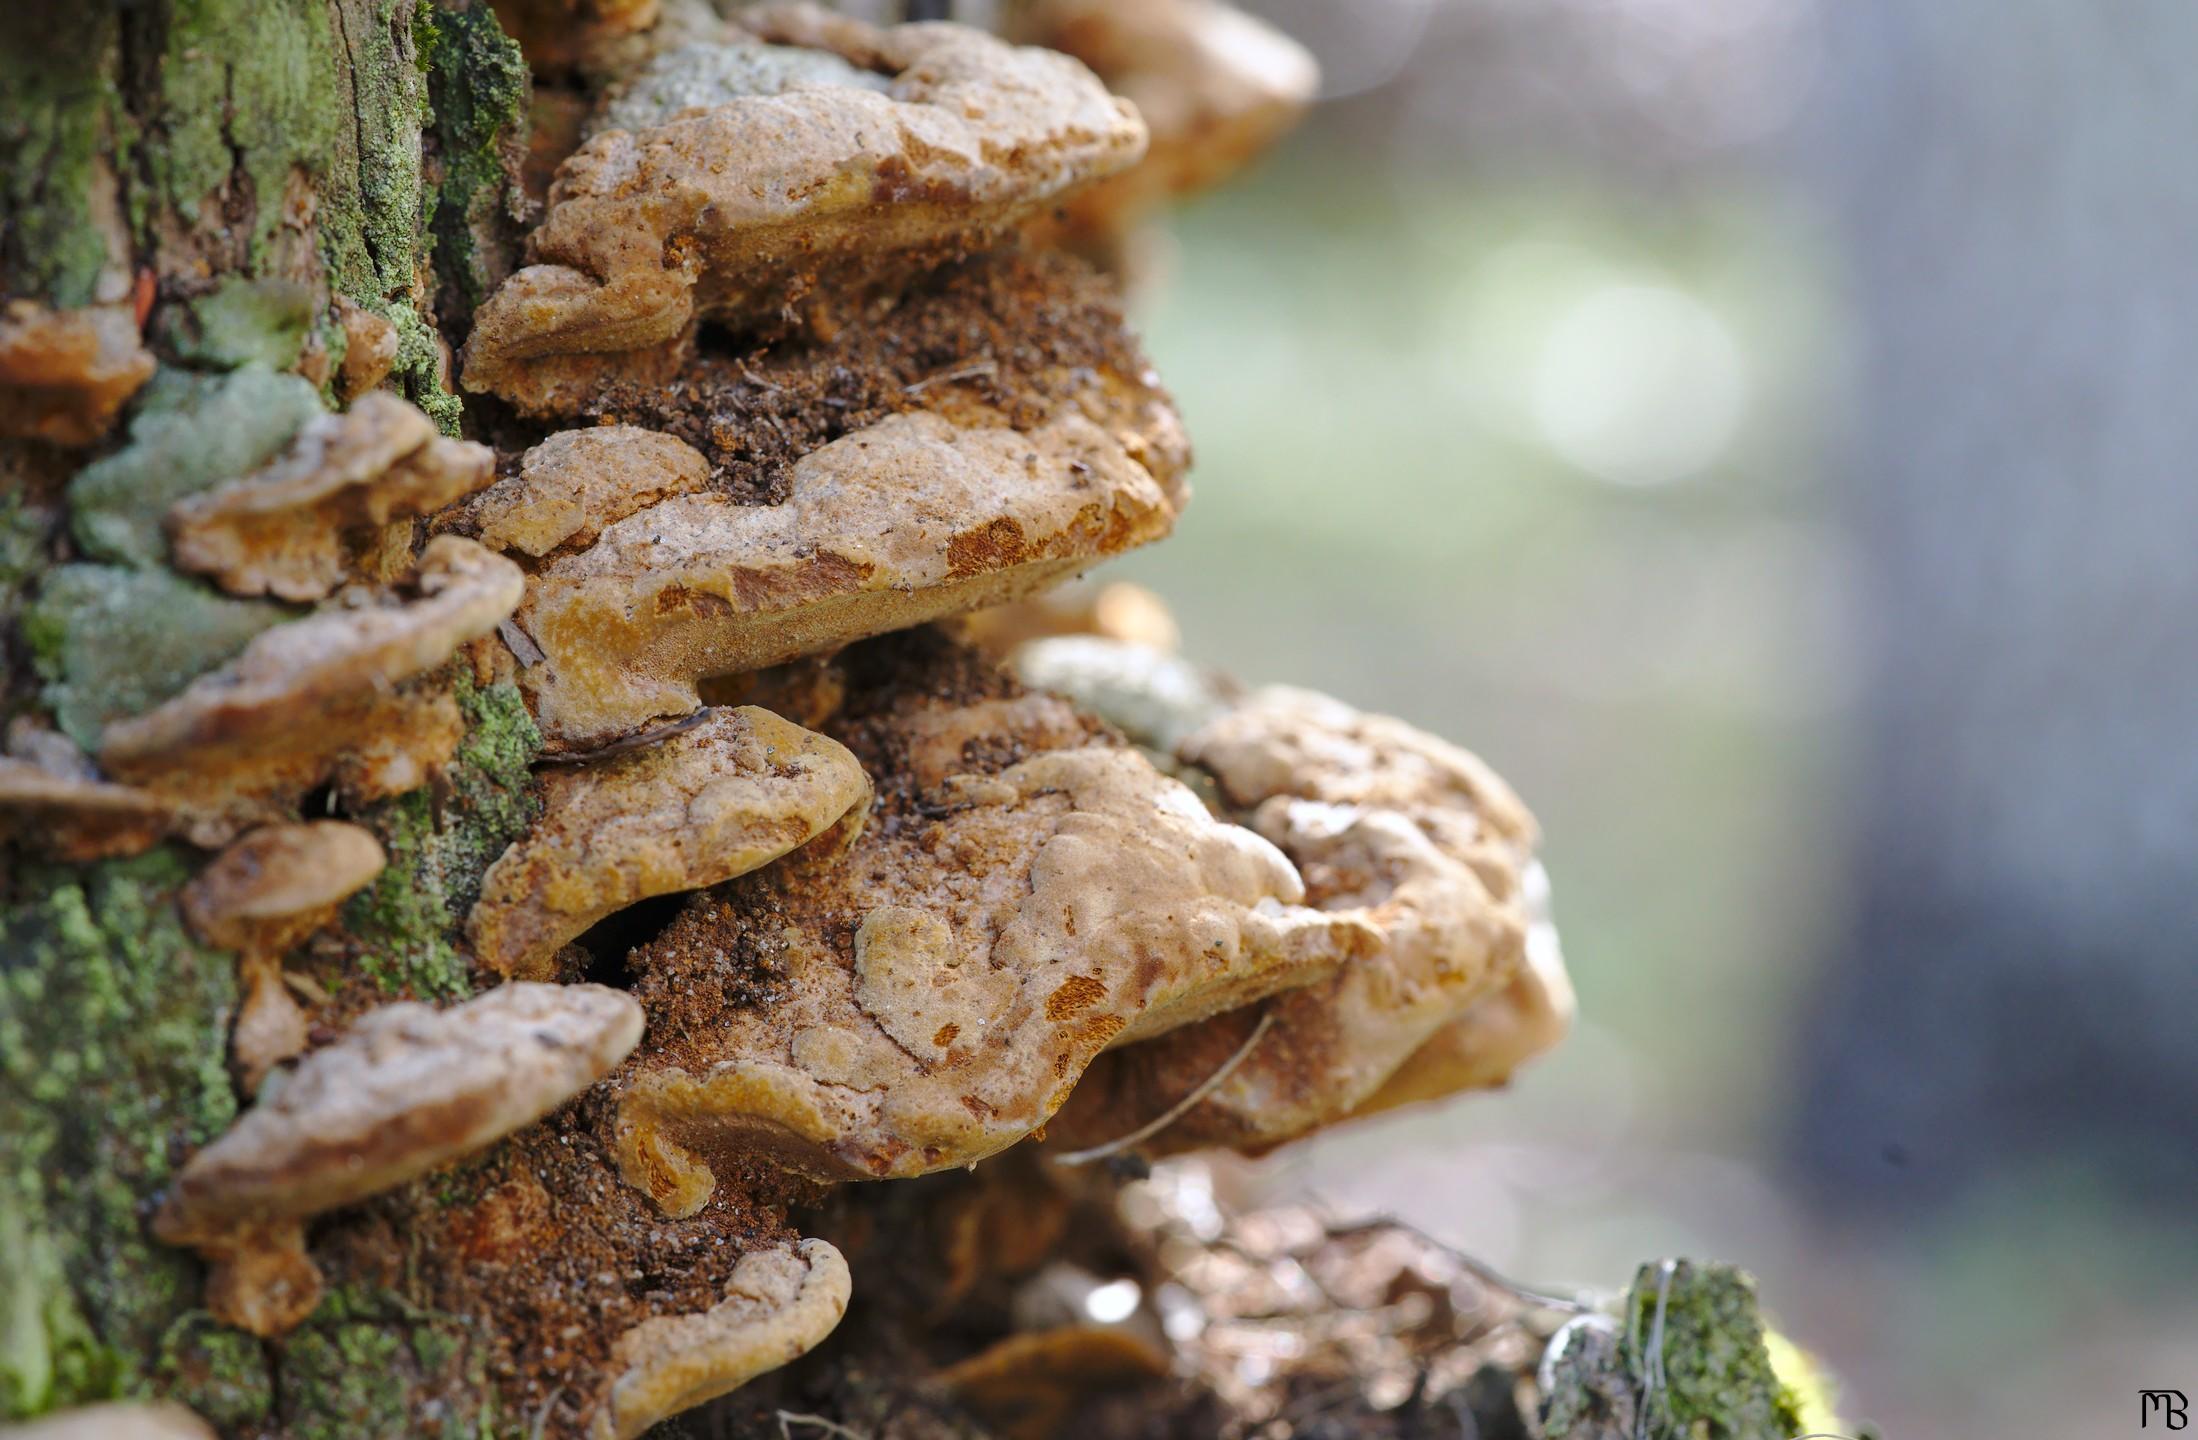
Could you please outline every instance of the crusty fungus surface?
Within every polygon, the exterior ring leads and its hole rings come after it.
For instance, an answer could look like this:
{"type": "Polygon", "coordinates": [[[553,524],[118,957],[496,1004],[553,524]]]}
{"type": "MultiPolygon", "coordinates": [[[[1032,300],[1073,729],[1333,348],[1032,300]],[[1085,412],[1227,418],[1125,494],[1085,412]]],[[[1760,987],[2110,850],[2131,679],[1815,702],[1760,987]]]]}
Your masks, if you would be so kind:
{"type": "Polygon", "coordinates": [[[1449,1025],[1505,991],[1521,974],[1530,915],[1522,877],[1536,839],[1534,823],[1508,786],[1476,757],[1397,720],[1364,713],[1313,692],[1274,687],[1256,692],[1181,742],[1178,754],[1213,775],[1223,805],[1285,850],[1305,877],[1310,903],[1328,913],[1359,917],[1383,937],[1373,954],[1310,986],[1110,1056],[1087,1079],[1052,1132],[1070,1146],[1106,1141],[1169,1111],[1245,1044],[1264,1014],[1271,1028],[1215,1089],[1157,1136],[1152,1148],[1169,1151],[1216,1143],[1260,1151],[1342,1118],[1370,1101],[1413,1054],[1449,1025]]]}
{"type": "Polygon", "coordinates": [[[209,945],[238,952],[244,993],[232,1034],[232,1052],[246,1093],[256,1092],[272,1067],[305,1051],[309,1036],[308,1018],[284,979],[281,957],[330,921],[343,901],[372,881],[385,868],[386,856],[372,832],[337,820],[265,825],[238,838],[185,887],[180,897],[184,915],[197,935],[209,945]]]}
{"type": "Polygon", "coordinates": [[[90,446],[106,436],[127,400],[154,374],[156,359],[141,343],[137,316],[126,303],[56,311],[34,301],[19,299],[0,305],[0,437],[43,440],[66,446],[90,446]]]}
{"type": "Polygon", "coordinates": [[[1092,68],[1113,92],[1133,103],[1149,128],[1150,144],[1145,158],[1125,171],[1068,197],[1063,208],[1068,233],[1098,238],[1118,235],[1167,200],[1207,189],[1238,170],[1296,125],[1318,89],[1318,66],[1309,50],[1265,22],[1219,0],[1037,0],[1017,18],[1021,35],[1074,56],[1092,68]]]}
{"type": "Polygon", "coordinates": [[[448,521],[465,525],[484,546],[540,558],[560,548],[591,545],[606,526],[667,499],[709,489],[710,466],[697,450],[674,436],[630,425],[606,425],[556,433],[524,452],[518,473],[492,484],[448,521]]]}
{"type": "Polygon", "coordinates": [[[229,1129],[184,1165],[153,1224],[161,1240],[197,1247],[216,1267],[208,1283],[208,1307],[224,1322],[263,1335],[281,1334],[309,1314],[319,1298],[320,1276],[303,1249],[302,1220],[396,1187],[536,1121],[612,1070],[640,1038],[644,1014],[629,995],[599,986],[519,983],[441,1011],[411,1001],[384,1006],[363,1016],[338,1042],[312,1053],[229,1129]]]}
{"type": "Polygon", "coordinates": [[[751,14],[761,38],[825,50],[891,76],[887,88],[821,84],[737,98],[642,131],[605,130],[565,161],[551,190],[549,214],[529,242],[533,259],[482,305],[467,351],[463,384],[545,414],[611,375],[661,382],[678,367],[698,316],[749,327],[830,297],[836,305],[895,286],[929,265],[989,246],[1019,221],[1081,182],[1121,170],[1144,152],[1144,125],[1079,63],[1052,51],[1015,47],[966,26],[921,23],[882,30],[802,6],[751,14]]]}
{"type": "Polygon", "coordinates": [[[375,390],[362,396],[342,415],[323,415],[308,422],[284,453],[258,472],[185,497],[171,508],[167,521],[173,559],[178,568],[209,574],[229,593],[314,601],[330,594],[351,572],[353,553],[372,541],[393,517],[430,514],[489,483],[495,456],[485,445],[443,438],[425,414],[395,395],[375,390]]]}
{"type": "Polygon", "coordinates": [[[1058,699],[1022,693],[979,658],[927,632],[875,641],[847,658],[858,708],[825,724],[884,786],[870,824],[844,860],[828,867],[774,867],[698,896],[664,934],[630,958],[656,1026],[623,1078],[614,1147],[623,1173],[675,1215],[690,1213],[710,1196],[719,1157],[757,1151],[819,1178],[893,1178],[975,1162],[1042,1126],[1099,1052],[1327,975],[1366,951],[1375,938],[1362,919],[1307,910],[1296,874],[1274,848],[1248,831],[1213,820],[1192,794],[1058,699]]]}
{"type": "Polygon", "coordinates": [[[525,578],[513,563],[459,536],[431,540],[405,587],[335,600],[312,615],[262,632],[231,663],[192,682],[179,694],[151,711],[109,725],[101,740],[100,761],[111,774],[172,800],[191,814],[193,839],[217,844],[251,821],[278,817],[298,794],[332,777],[351,799],[371,799],[416,787],[449,756],[462,734],[462,721],[448,695],[405,685],[449,660],[461,644],[492,632],[521,599],[525,578]]]}
{"type": "Polygon", "coordinates": [[[699,724],[661,741],[586,765],[549,769],[541,779],[542,814],[534,826],[488,869],[467,929],[477,959],[506,975],[548,979],[556,951],[600,919],[645,898],[713,885],[771,862],[843,823],[859,829],[871,796],[869,780],[846,747],[754,706],[711,711],[699,724]]]}
{"type": "Polygon", "coordinates": [[[775,506],[742,505],[718,494],[677,497],[609,526],[589,550],[551,562],[533,577],[516,621],[547,658],[521,672],[545,734],[572,742],[607,738],[699,707],[698,679],[753,670],[1019,594],[1169,531],[1175,514],[1166,493],[1114,438],[1079,414],[1067,414],[1033,431],[960,426],[933,413],[891,417],[806,455],[791,470],[788,499],[775,506]]]}
{"type": "Polygon", "coordinates": [[[752,1251],[741,1258],[720,1301],[701,1313],[647,1320],[627,1331],[615,1344],[611,1362],[620,1368],[599,1405],[589,1431],[590,1440],[634,1440],[658,1422],[732,1390],[762,1374],[791,1363],[824,1339],[840,1321],[850,1297],[850,1275],[840,1252],[823,1240],[805,1239],[792,1244],[752,1251]]]}

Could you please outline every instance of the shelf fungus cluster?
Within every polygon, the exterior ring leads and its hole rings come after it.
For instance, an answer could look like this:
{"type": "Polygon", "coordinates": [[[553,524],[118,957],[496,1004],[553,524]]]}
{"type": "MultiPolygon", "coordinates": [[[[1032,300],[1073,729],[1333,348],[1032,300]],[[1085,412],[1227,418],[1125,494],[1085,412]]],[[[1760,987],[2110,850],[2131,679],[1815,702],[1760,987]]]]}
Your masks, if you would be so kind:
{"type": "MultiPolygon", "coordinates": [[[[160,935],[213,998],[221,1051],[183,1067],[220,1102],[148,1150],[136,1227],[205,1261],[203,1312],[283,1377],[258,1400],[206,1380],[205,1314],[171,1316],[140,1391],[222,1396],[224,1434],[311,1434],[307,1380],[332,1345],[382,1357],[377,1383],[416,1415],[485,1416],[482,1433],[628,1438],[795,1360],[827,1338],[865,1286],[850,1198],[981,1163],[1069,1174],[1097,1155],[1272,1146],[1377,1109],[1499,1083],[1564,1032],[1571,1006],[1527,811],[1480,760],[1414,728],[1301,690],[1239,688],[1178,657],[1166,608],[1133,586],[1066,601],[1054,587],[1170,532],[1189,497],[1183,427],[1121,317],[1110,247],[1163,198],[1214,181],[1284,130],[1314,91],[1310,60],[1267,28],[1204,0],[1025,6],[1018,43],[952,23],[874,27],[809,7],[498,0],[544,91],[532,162],[563,148],[524,252],[493,266],[449,365],[377,309],[327,296],[313,339],[208,364],[147,318],[177,299],[0,313],[0,432],[38,446],[53,474],[3,496],[51,562],[15,606],[30,645],[0,767],[0,846],[136,898],[0,937],[58,955],[89,925],[160,935]]],[[[1167,1369],[1161,1338],[1067,1332],[952,1365],[939,1384],[978,1411],[1023,1405],[1032,1366],[1151,1376],[1167,1369]]],[[[971,1287],[988,1246],[962,1234],[951,1295],[971,1287]]],[[[296,290],[246,288],[235,314],[282,311],[296,290]]],[[[146,1434],[199,1432],[151,1408],[127,1420],[146,1434]]]]}

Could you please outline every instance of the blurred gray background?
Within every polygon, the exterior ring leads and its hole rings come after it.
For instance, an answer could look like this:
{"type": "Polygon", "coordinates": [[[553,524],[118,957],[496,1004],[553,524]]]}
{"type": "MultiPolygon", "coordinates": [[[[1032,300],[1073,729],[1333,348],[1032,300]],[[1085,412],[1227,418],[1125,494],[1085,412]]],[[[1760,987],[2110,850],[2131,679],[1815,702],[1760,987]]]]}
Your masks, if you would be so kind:
{"type": "Polygon", "coordinates": [[[1198,442],[1197,499],[1176,539],[1119,568],[1170,599],[1194,656],[1398,713],[1480,750],[1539,812],[1584,1019],[1571,1042],[1504,1095],[1343,1131],[1263,1165],[1259,1185],[1391,1210],[1531,1281],[1619,1283],[1642,1257],[1682,1251],[1749,1263],[1786,1328],[1844,1373],[1848,1415],[1898,1437],[2122,1434],[2141,1385],[2198,1389],[2198,966],[2198,404],[2197,169],[2198,5],[2030,0],[1268,0],[1257,8],[1322,55],[1328,95],[1303,130],[1253,175],[1175,216],[1140,318],[1198,442]]]}

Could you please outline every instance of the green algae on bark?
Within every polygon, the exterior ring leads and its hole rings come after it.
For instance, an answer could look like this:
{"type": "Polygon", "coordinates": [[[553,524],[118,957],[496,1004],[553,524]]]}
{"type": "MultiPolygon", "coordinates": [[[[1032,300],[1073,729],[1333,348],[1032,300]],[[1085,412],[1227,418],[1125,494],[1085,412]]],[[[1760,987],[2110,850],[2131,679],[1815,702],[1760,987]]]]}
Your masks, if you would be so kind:
{"type": "Polygon", "coordinates": [[[470,963],[454,941],[479,893],[482,873],[529,825],[539,810],[528,769],[541,748],[541,738],[516,687],[506,684],[478,687],[462,672],[455,689],[469,729],[440,785],[412,791],[369,809],[360,819],[378,834],[390,862],[376,881],[347,904],[344,925],[363,945],[359,966],[384,992],[434,999],[459,999],[474,990],[470,963]]]}
{"type": "Polygon", "coordinates": [[[436,176],[431,225],[437,271],[451,291],[445,319],[463,322],[500,276],[492,273],[483,256],[484,239],[507,251],[514,248],[522,198],[512,177],[524,152],[531,99],[531,74],[517,43],[504,33],[492,9],[484,4],[457,11],[422,5],[415,23],[418,48],[427,74],[435,149],[431,171],[436,176]]]}
{"type": "Polygon", "coordinates": [[[198,1303],[198,1262],[151,1239],[144,1214],[181,1157],[228,1126],[237,1108],[225,1061],[227,1027],[236,1001],[234,957],[202,947],[185,929],[172,898],[191,870],[180,854],[163,850],[86,867],[31,867],[15,879],[23,899],[0,912],[0,1226],[30,1262],[11,1269],[0,1314],[0,1413],[19,1417],[63,1405],[148,1392],[147,1362],[175,1322],[198,1303]]]}

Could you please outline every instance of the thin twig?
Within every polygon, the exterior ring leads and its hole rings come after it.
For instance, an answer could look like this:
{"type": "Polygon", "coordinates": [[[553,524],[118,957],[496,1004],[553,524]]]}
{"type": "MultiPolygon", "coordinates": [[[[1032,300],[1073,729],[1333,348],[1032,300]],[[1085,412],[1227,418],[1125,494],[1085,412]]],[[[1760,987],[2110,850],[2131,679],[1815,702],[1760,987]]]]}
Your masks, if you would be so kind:
{"type": "Polygon", "coordinates": [[[562,1394],[562,1385],[552,1390],[537,1412],[530,1429],[531,1440],[542,1440],[551,1414],[562,1394]]]}
{"type": "Polygon", "coordinates": [[[1107,1157],[1133,1147],[1166,1129],[1218,1088],[1251,1053],[1267,1032],[1273,1022],[1273,1012],[1264,1013],[1251,1034],[1225,1062],[1181,1100],[1158,1117],[1126,1135],[1090,1148],[1053,1157],[1057,1164],[1079,1165],[1107,1157]]]}
{"type": "Polygon", "coordinates": [[[706,707],[689,716],[613,742],[586,750],[546,753],[538,756],[538,763],[561,765],[583,764],[656,744],[702,724],[716,712],[706,707]]]}
{"type": "Polygon", "coordinates": [[[1577,1298],[1515,1282],[1487,1263],[1457,1248],[1434,1238],[1418,1227],[1392,1215],[1380,1214],[1364,1220],[1326,1226],[1326,1235],[1336,1238],[1390,1230],[1407,1233],[1443,1253],[1479,1281],[1514,1298],[1539,1307],[1574,1314],[1587,1313],[1597,1308],[1577,1298]]]}
{"type": "Polygon", "coordinates": [[[902,387],[905,394],[916,394],[933,385],[993,375],[997,373],[997,363],[989,359],[983,359],[930,375],[902,387]]]}
{"type": "Polygon", "coordinates": [[[839,1440],[868,1440],[865,1436],[824,1416],[781,1409],[775,1412],[779,1426],[782,1440],[792,1440],[792,1427],[796,1425],[814,1427],[839,1440]]]}

